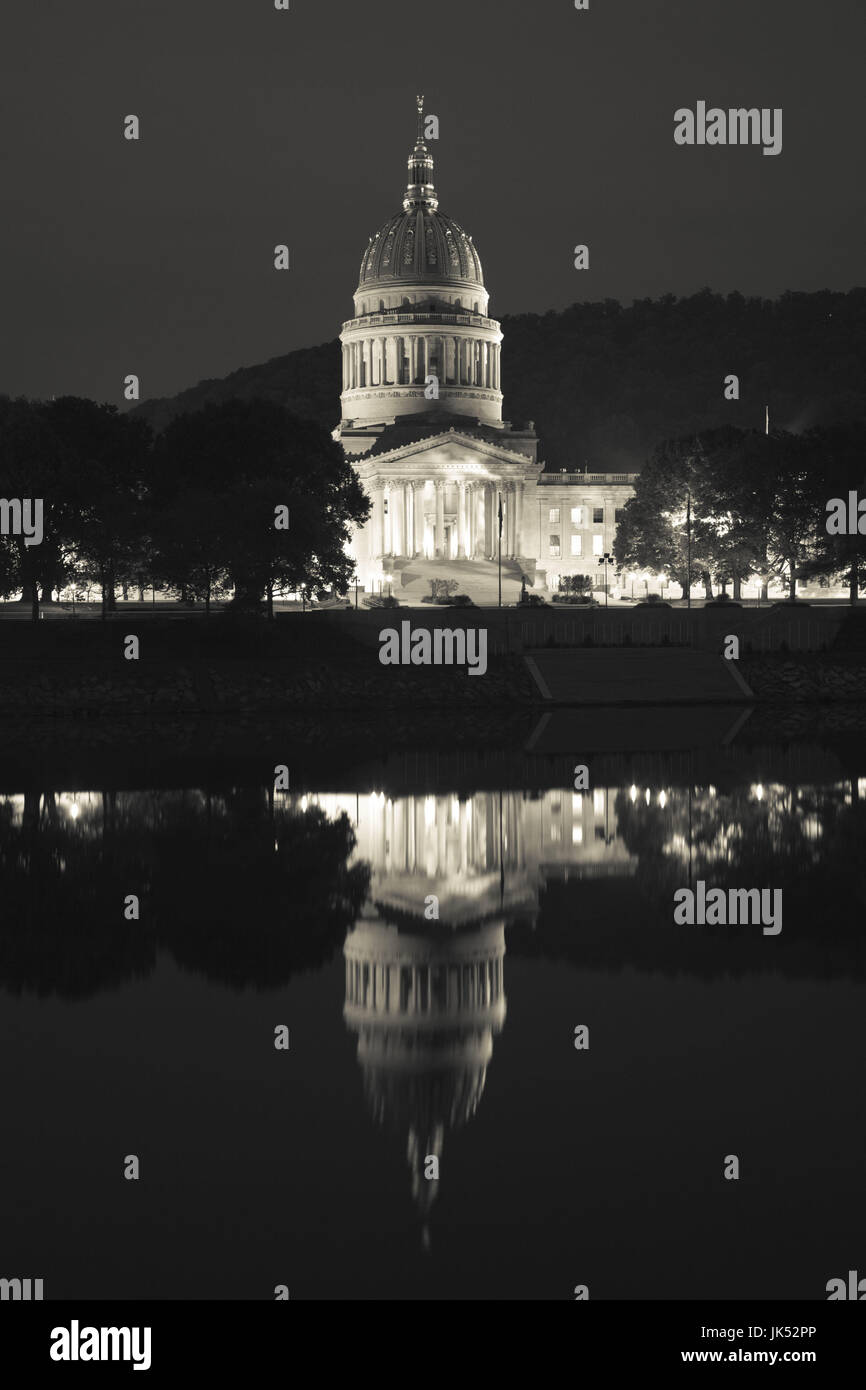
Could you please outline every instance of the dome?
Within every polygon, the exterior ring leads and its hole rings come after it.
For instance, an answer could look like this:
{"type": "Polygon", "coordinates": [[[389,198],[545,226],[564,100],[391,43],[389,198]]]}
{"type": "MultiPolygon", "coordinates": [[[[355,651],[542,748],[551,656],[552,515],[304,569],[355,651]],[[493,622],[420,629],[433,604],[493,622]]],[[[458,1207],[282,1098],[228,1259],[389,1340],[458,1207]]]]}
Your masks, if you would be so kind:
{"type": "Polygon", "coordinates": [[[433,184],[433,161],[423,135],[423,97],[418,97],[418,128],[415,146],[408,160],[409,180],[403,200],[403,211],[390,218],[371,239],[361,263],[358,290],[392,287],[396,284],[438,283],[484,289],[480,260],[471,238],[458,223],[438,209],[438,201],[433,184]]]}
{"type": "Polygon", "coordinates": [[[371,240],[362,260],[358,290],[404,283],[457,283],[484,288],[480,259],[471,239],[459,224],[438,209],[415,205],[390,218],[371,240]]]}

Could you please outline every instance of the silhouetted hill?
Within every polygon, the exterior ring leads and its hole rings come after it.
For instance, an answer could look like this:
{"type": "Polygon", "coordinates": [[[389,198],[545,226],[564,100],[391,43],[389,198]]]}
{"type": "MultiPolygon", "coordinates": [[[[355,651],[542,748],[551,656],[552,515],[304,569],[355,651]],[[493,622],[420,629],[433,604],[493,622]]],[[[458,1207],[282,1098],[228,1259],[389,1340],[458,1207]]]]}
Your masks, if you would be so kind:
{"type": "Polygon", "coordinates": [[[145,418],[159,432],[178,414],[197,410],[210,403],[218,404],[234,398],[264,398],[284,405],[296,415],[316,421],[331,431],[340,421],[340,343],[336,340],[313,347],[300,349],[253,366],[241,368],[222,379],[206,379],[172,397],[146,399],[132,412],[145,418]]]}
{"type": "MultiPolygon", "coordinates": [[[[576,304],[564,311],[504,317],[503,385],[506,417],[517,424],[533,418],[542,442],[541,455],[550,469],[637,469],[660,440],[726,424],[761,427],[768,403],[772,426],[791,430],[866,417],[866,288],[846,292],[787,293],[775,300],[715,295],[708,289],[681,300],[672,295],[623,307],[616,301],[576,304]],[[731,373],[739,376],[739,401],[724,400],[724,379],[731,373]]],[[[138,411],[160,430],[175,413],[235,397],[265,396],[332,429],[339,421],[340,351],[337,339],[199,384],[173,398],[143,402],[138,411]]]]}

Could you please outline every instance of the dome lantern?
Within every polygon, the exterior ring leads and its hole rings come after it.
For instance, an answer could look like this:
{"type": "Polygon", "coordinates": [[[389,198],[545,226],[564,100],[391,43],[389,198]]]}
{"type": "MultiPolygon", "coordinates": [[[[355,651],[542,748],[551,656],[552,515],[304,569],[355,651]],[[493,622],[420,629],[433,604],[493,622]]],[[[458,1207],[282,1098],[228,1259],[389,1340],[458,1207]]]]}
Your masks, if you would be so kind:
{"type": "Polygon", "coordinates": [[[409,181],[403,201],[403,208],[407,212],[414,208],[424,207],[434,212],[439,207],[433,184],[433,171],[434,161],[427,148],[423,134],[423,112],[424,96],[419,94],[416,98],[418,116],[417,123],[416,143],[408,161],[409,181]]]}

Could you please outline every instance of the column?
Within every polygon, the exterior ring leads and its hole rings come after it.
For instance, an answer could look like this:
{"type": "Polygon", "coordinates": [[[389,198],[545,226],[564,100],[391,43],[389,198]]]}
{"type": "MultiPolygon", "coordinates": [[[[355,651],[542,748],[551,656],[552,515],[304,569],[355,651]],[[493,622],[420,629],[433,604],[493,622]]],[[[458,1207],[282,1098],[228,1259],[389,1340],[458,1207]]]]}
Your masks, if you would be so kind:
{"type": "Polygon", "coordinates": [[[384,517],[383,490],[377,479],[372,488],[372,512],[370,534],[370,559],[379,559],[383,553],[384,517]]]}
{"type": "Polygon", "coordinates": [[[403,482],[400,478],[391,481],[389,513],[391,529],[391,552],[395,557],[404,555],[403,517],[404,503],[403,482]]]}
{"type": "Polygon", "coordinates": [[[476,526],[476,508],[477,498],[476,483],[469,479],[466,484],[466,538],[468,558],[475,558],[476,526]]]}
{"type": "Polygon", "coordinates": [[[377,535],[376,556],[381,557],[385,556],[386,533],[385,502],[385,490],[383,481],[379,479],[377,489],[378,495],[379,517],[379,527],[377,535]]]}
{"type": "Polygon", "coordinates": [[[461,479],[458,482],[458,505],[457,509],[458,529],[458,559],[466,559],[466,481],[461,479]]]}
{"type": "Polygon", "coordinates": [[[418,480],[415,489],[415,528],[414,532],[415,542],[415,554],[423,555],[424,535],[424,497],[425,485],[424,480],[418,480]]]}
{"type": "MultiPolygon", "coordinates": [[[[515,483],[515,531],[514,554],[519,557],[523,553],[522,534],[523,501],[524,487],[522,482],[515,483]]],[[[565,528],[563,528],[563,536],[565,532],[565,528]]]]}
{"type": "Polygon", "coordinates": [[[435,553],[437,558],[442,558],[444,554],[444,479],[435,479],[436,503],[435,553]]]}
{"type": "Polygon", "coordinates": [[[404,554],[409,558],[413,557],[414,551],[413,520],[414,516],[414,483],[410,480],[404,480],[404,506],[403,517],[404,539],[404,554]]]}

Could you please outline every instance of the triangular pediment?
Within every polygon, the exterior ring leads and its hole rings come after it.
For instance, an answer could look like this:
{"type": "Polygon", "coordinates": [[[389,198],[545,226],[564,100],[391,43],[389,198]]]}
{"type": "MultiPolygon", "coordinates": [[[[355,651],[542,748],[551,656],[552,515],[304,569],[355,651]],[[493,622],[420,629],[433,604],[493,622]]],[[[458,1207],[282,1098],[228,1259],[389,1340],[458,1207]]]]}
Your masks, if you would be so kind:
{"type": "Polygon", "coordinates": [[[351,461],[359,471],[378,470],[381,466],[406,465],[415,460],[421,461],[434,452],[438,455],[438,462],[452,462],[456,465],[467,461],[467,456],[474,457],[481,463],[497,461],[512,466],[516,464],[540,471],[543,465],[535,463],[527,454],[470,433],[450,429],[403,444],[395,449],[354,457],[351,461]]]}

